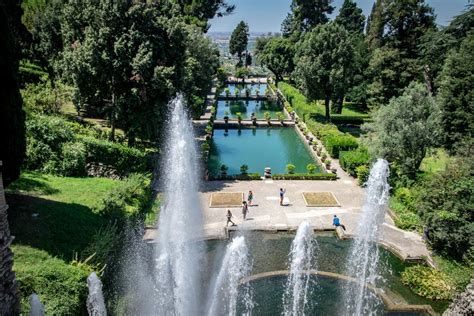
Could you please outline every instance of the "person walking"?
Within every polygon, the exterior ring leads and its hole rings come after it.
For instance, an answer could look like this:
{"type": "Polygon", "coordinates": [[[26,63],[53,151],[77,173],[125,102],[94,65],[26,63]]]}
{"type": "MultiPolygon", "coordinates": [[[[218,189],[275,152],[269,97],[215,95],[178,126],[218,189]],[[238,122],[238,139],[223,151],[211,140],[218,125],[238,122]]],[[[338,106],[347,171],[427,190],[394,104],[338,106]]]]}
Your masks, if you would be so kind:
{"type": "Polygon", "coordinates": [[[345,226],[341,223],[340,224],[340,219],[336,216],[338,215],[334,215],[333,222],[333,226],[337,227],[336,228],[340,226],[340,228],[341,226],[343,230],[346,231],[346,230],[345,226]]]}
{"type": "Polygon", "coordinates": [[[246,218],[248,211],[248,206],[246,201],[243,201],[242,204],[242,211],[244,222],[246,219],[246,218]]]}
{"type": "Polygon", "coordinates": [[[249,191],[247,201],[248,199],[248,205],[251,206],[252,204],[253,196],[253,192],[251,191],[249,191]]]}
{"type": "Polygon", "coordinates": [[[283,206],[284,196],[286,192],[286,189],[280,188],[280,193],[279,191],[280,197],[280,206],[283,206]]]}
{"type": "Polygon", "coordinates": [[[238,226],[231,220],[233,217],[233,216],[229,208],[227,211],[227,216],[226,214],[227,220],[226,227],[228,227],[228,224],[231,223],[233,224],[230,226],[238,226]]]}

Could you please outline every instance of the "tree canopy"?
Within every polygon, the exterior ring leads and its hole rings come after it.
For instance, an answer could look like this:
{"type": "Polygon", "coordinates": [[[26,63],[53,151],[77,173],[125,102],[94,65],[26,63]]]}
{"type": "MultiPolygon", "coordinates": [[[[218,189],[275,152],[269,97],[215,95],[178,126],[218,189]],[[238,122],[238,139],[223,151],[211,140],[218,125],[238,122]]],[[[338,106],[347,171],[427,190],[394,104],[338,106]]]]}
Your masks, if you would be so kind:
{"type": "Polygon", "coordinates": [[[335,20],[335,22],[341,25],[348,31],[351,33],[359,34],[363,34],[365,23],[365,17],[362,13],[362,9],[358,7],[356,3],[351,0],[345,0],[341,7],[338,15],[335,20]]]}
{"type": "Polygon", "coordinates": [[[239,65],[242,65],[242,57],[243,53],[247,50],[249,31],[248,25],[242,20],[236,27],[232,33],[230,38],[229,45],[229,52],[233,55],[237,55],[239,59],[239,65]]]}
{"type": "Polygon", "coordinates": [[[270,70],[275,76],[277,82],[283,80],[283,76],[292,72],[294,68],[293,57],[294,59],[294,47],[292,42],[288,38],[278,37],[273,37],[269,38],[257,38],[256,51],[256,55],[259,62],[270,70]]]}
{"type": "Polygon", "coordinates": [[[440,135],[440,111],[434,99],[428,92],[425,86],[419,83],[414,82],[407,87],[401,96],[391,99],[388,105],[380,108],[376,111],[373,117],[373,122],[365,125],[369,132],[367,143],[369,149],[374,157],[382,157],[395,164],[403,175],[413,178],[418,170],[421,163],[429,148],[433,147],[439,143],[440,135]]]}
{"type": "Polygon", "coordinates": [[[330,0],[292,0],[290,8],[291,12],[288,15],[283,23],[282,30],[283,28],[283,33],[292,33],[294,32],[299,33],[311,31],[315,26],[329,22],[329,18],[327,15],[333,13],[334,7],[330,4],[334,1],[330,0]]]}
{"type": "Polygon", "coordinates": [[[311,100],[324,99],[325,103],[326,118],[330,120],[330,99],[343,99],[348,86],[349,73],[351,69],[350,65],[353,58],[353,53],[349,33],[341,26],[334,22],[330,22],[316,27],[310,32],[306,34],[300,48],[296,54],[296,65],[295,74],[307,97],[311,100]]]}

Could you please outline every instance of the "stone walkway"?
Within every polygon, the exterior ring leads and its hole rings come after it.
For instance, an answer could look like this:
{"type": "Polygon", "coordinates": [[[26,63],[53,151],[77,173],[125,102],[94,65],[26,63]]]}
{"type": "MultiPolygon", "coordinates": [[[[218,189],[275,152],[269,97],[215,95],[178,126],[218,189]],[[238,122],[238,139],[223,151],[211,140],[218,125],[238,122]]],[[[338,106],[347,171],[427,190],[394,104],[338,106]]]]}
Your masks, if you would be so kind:
{"type": "MultiPolygon", "coordinates": [[[[239,230],[265,230],[272,231],[295,230],[303,220],[309,220],[315,230],[333,230],[332,217],[336,214],[347,228],[346,235],[354,237],[361,215],[361,211],[365,196],[364,189],[356,185],[356,181],[343,172],[339,172],[341,179],[334,181],[271,180],[253,181],[211,181],[203,184],[203,189],[200,194],[202,207],[204,215],[204,232],[205,238],[224,238],[228,235],[225,227],[226,221],[226,208],[209,208],[210,195],[214,192],[244,192],[246,197],[249,190],[254,191],[254,205],[250,206],[246,222],[242,218],[241,208],[230,208],[234,216],[235,221],[239,230]],[[307,207],[302,196],[304,191],[330,191],[335,195],[341,206],[337,207],[307,207]],[[290,206],[279,206],[279,191],[280,187],[286,189],[286,196],[290,202],[290,206]]],[[[403,259],[417,261],[429,257],[429,253],[421,237],[414,233],[401,230],[395,227],[391,218],[387,214],[383,228],[383,232],[380,243],[403,259]]]]}

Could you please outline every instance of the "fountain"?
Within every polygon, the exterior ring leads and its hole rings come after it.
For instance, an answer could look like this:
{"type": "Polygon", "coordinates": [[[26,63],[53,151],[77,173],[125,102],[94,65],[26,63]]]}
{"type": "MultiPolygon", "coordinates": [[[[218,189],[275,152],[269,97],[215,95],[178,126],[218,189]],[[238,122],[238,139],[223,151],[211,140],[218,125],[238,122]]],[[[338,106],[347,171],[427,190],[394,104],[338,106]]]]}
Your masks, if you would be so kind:
{"type": "Polygon", "coordinates": [[[295,237],[292,243],[291,250],[289,255],[290,261],[290,271],[287,282],[285,291],[283,297],[284,315],[304,315],[308,302],[308,297],[310,285],[311,270],[317,270],[316,263],[313,257],[314,251],[317,247],[317,243],[313,237],[313,229],[308,221],[303,221],[299,226],[295,237]]]}
{"type": "Polygon", "coordinates": [[[213,289],[210,293],[209,302],[208,315],[236,315],[238,302],[240,297],[245,310],[244,314],[250,314],[253,304],[249,290],[248,285],[244,285],[240,286],[241,279],[250,275],[251,271],[251,264],[249,258],[248,250],[243,235],[235,238],[227,247],[225,255],[222,262],[220,270],[216,278],[213,289]]]}
{"type": "Polygon", "coordinates": [[[103,316],[107,315],[105,306],[104,299],[102,292],[102,283],[94,271],[87,277],[87,282],[89,293],[87,299],[87,308],[89,316],[103,316]]]}
{"type": "Polygon", "coordinates": [[[30,311],[29,315],[32,316],[43,316],[45,315],[45,311],[44,307],[36,293],[34,293],[30,295],[29,299],[30,307],[30,311]]]}
{"type": "Polygon", "coordinates": [[[164,186],[164,199],[159,219],[155,253],[156,263],[154,313],[161,315],[193,315],[200,314],[201,285],[200,270],[201,262],[204,257],[200,241],[202,234],[202,213],[198,193],[198,160],[192,125],[185,110],[182,96],[178,96],[170,104],[172,111],[164,157],[161,167],[162,173],[161,182],[164,186]]]}
{"type": "Polygon", "coordinates": [[[389,173],[389,169],[388,162],[382,159],[378,159],[371,169],[367,185],[366,200],[362,209],[362,216],[357,228],[356,237],[346,264],[347,275],[356,279],[356,282],[349,283],[346,287],[344,293],[344,303],[346,315],[369,315],[376,309],[375,305],[380,303],[374,298],[373,292],[367,290],[367,286],[374,286],[378,278],[378,269],[379,251],[377,245],[382,225],[383,224],[389,196],[389,185],[387,181],[389,173]]]}

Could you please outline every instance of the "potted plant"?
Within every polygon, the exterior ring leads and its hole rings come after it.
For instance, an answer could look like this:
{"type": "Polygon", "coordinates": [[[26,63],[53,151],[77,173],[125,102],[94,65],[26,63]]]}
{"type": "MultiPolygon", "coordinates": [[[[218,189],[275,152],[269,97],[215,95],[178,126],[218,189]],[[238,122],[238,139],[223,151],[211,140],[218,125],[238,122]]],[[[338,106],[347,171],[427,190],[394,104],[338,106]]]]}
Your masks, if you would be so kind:
{"type": "Polygon", "coordinates": [[[312,164],[308,164],[306,168],[309,174],[314,174],[314,173],[316,169],[316,165],[312,164]]]}
{"type": "Polygon", "coordinates": [[[229,119],[229,113],[230,112],[226,111],[224,113],[224,120],[226,124],[228,123],[229,119]]]}
{"type": "Polygon", "coordinates": [[[242,120],[242,113],[241,112],[237,112],[236,114],[237,118],[239,124],[241,124],[242,120]]]}
{"type": "Polygon", "coordinates": [[[327,156],[327,155],[324,151],[321,155],[321,160],[324,161],[326,160],[327,156]]]}
{"type": "Polygon", "coordinates": [[[247,89],[246,87],[245,92],[247,98],[250,96],[251,92],[251,91],[248,87],[247,89]]]}
{"type": "Polygon", "coordinates": [[[242,175],[247,175],[248,171],[248,167],[249,169],[248,165],[244,164],[240,167],[240,171],[242,175]]]}
{"type": "Polygon", "coordinates": [[[289,165],[288,163],[286,167],[288,174],[293,174],[295,173],[295,169],[296,169],[295,165],[294,165],[290,163],[289,165]]]}
{"type": "Polygon", "coordinates": [[[268,86],[265,90],[265,94],[267,97],[270,96],[271,92],[270,88],[268,86]]]}
{"type": "Polygon", "coordinates": [[[208,151],[209,153],[210,147],[210,146],[208,142],[207,141],[201,144],[201,149],[203,153],[204,156],[207,156],[208,151]]]}
{"type": "Polygon", "coordinates": [[[330,170],[331,166],[331,161],[330,159],[326,159],[325,161],[324,159],[324,163],[325,165],[327,170],[330,170]]]}
{"type": "Polygon", "coordinates": [[[319,144],[317,147],[317,155],[320,156],[321,154],[322,148],[319,144]]]}
{"type": "Polygon", "coordinates": [[[264,115],[264,116],[266,120],[268,125],[270,126],[271,124],[271,117],[269,112],[265,112],[264,115]]]}
{"type": "Polygon", "coordinates": [[[276,114],[279,121],[280,121],[281,125],[284,125],[285,115],[281,112],[277,112],[276,114]]]}
{"type": "Polygon", "coordinates": [[[258,97],[259,95],[259,91],[258,87],[255,91],[256,96],[258,97]]]}
{"type": "Polygon", "coordinates": [[[305,137],[306,138],[308,134],[308,130],[306,129],[304,129],[303,132],[302,132],[305,137]]]}
{"type": "Polygon", "coordinates": [[[221,171],[221,175],[222,177],[226,177],[227,175],[228,167],[224,164],[222,164],[220,169],[221,171]]]}
{"type": "Polygon", "coordinates": [[[240,91],[237,87],[234,92],[236,98],[237,97],[240,95],[240,91]]]}
{"type": "Polygon", "coordinates": [[[231,96],[230,95],[230,90],[228,87],[224,89],[224,91],[227,97],[231,96]]]}
{"type": "Polygon", "coordinates": [[[253,125],[256,126],[257,124],[257,119],[255,113],[252,113],[251,116],[251,120],[253,125]]]}

